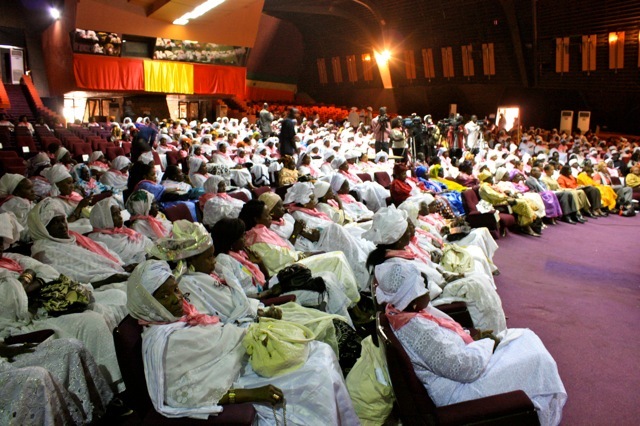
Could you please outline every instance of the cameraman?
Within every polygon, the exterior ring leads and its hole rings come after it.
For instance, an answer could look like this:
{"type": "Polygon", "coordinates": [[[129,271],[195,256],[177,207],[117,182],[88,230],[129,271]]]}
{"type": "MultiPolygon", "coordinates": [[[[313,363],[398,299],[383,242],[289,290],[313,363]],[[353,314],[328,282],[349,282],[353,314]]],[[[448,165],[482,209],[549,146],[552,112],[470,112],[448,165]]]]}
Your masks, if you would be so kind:
{"type": "Polygon", "coordinates": [[[375,139],[375,152],[384,151],[388,154],[389,152],[389,143],[391,131],[391,125],[389,117],[387,115],[386,107],[381,107],[379,110],[379,115],[373,119],[371,123],[372,129],[375,139]]]}
{"type": "MultiPolygon", "coordinates": [[[[435,125],[430,114],[424,117],[424,123],[423,127],[425,128],[424,134],[424,138],[426,143],[426,153],[427,158],[431,158],[435,156],[437,152],[437,145],[440,140],[440,131],[439,127],[435,125]]],[[[417,145],[417,138],[416,143],[417,145]]]]}

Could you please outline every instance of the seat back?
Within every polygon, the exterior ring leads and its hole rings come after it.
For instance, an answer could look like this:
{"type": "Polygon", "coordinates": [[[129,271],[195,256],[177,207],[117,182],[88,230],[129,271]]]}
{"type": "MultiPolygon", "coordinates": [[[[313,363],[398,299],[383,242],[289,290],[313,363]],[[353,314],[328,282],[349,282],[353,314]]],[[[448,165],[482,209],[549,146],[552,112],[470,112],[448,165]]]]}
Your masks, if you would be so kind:
{"type": "Polygon", "coordinates": [[[108,146],[106,150],[106,158],[110,161],[114,160],[117,156],[124,155],[124,152],[122,148],[115,146],[108,146]]]}
{"type": "Polygon", "coordinates": [[[168,219],[172,222],[183,219],[193,222],[196,220],[193,218],[188,206],[183,203],[180,203],[173,206],[169,207],[164,210],[164,213],[168,219]]]}
{"type": "Polygon", "coordinates": [[[246,193],[245,193],[241,191],[237,191],[227,194],[231,197],[237,199],[246,203],[247,202],[250,200],[246,193]]]}
{"type": "Polygon", "coordinates": [[[253,189],[254,198],[258,198],[264,193],[268,192],[272,192],[272,188],[269,186],[261,186],[253,189]]]}
{"type": "Polygon", "coordinates": [[[388,189],[391,185],[391,179],[388,173],[383,171],[379,171],[374,173],[374,177],[375,181],[386,189],[388,189]]]}
{"type": "Polygon", "coordinates": [[[462,191],[461,196],[462,200],[464,209],[467,214],[478,211],[476,207],[479,202],[479,199],[475,189],[470,190],[462,191]]]}
{"type": "Polygon", "coordinates": [[[437,418],[436,407],[427,392],[422,383],[416,375],[413,366],[409,357],[394,333],[384,312],[378,312],[376,319],[376,325],[379,342],[383,345],[389,374],[399,410],[400,419],[404,425],[428,425],[437,424],[437,418]]]}
{"type": "Polygon", "coordinates": [[[113,331],[113,335],[116,354],[118,362],[126,388],[127,400],[131,407],[143,415],[153,408],[146,383],[142,353],[142,336],[143,326],[139,325],[137,320],[128,314],[113,331]]]}
{"type": "Polygon", "coordinates": [[[357,173],[357,176],[364,182],[368,181],[372,181],[371,175],[367,173],[357,173]]]}

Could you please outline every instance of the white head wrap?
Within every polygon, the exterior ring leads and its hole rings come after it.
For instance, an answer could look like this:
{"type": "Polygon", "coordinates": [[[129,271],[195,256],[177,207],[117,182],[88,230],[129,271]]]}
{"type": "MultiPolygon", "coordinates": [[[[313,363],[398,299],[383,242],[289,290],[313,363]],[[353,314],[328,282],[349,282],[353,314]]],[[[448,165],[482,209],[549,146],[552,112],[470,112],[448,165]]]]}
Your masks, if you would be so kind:
{"type": "Polygon", "coordinates": [[[410,262],[386,262],[375,267],[375,276],[378,282],[378,286],[376,289],[376,298],[379,303],[387,303],[392,305],[397,309],[402,311],[414,300],[428,292],[421,274],[417,267],[410,262]]]}
{"type": "Polygon", "coordinates": [[[337,156],[332,160],[331,165],[333,169],[339,169],[340,166],[346,162],[346,160],[344,157],[340,156],[337,156]]]}
{"type": "Polygon", "coordinates": [[[407,219],[407,214],[405,211],[396,209],[394,206],[380,208],[374,215],[371,228],[361,236],[377,245],[383,244],[388,245],[395,243],[403,236],[406,231],[408,226],[407,219]]]}
{"type": "Polygon", "coordinates": [[[138,157],[138,161],[147,164],[154,164],[155,160],[153,155],[153,151],[148,151],[143,153],[138,157]]]}
{"type": "Polygon", "coordinates": [[[55,154],[56,160],[56,161],[60,161],[69,151],[65,148],[63,147],[59,147],[55,154]]]}
{"type": "Polygon", "coordinates": [[[376,155],[374,161],[375,162],[377,163],[378,162],[382,159],[384,158],[385,161],[388,160],[388,154],[384,151],[379,151],[376,155]]]}
{"type": "Polygon", "coordinates": [[[47,227],[53,218],[60,216],[64,217],[66,222],[66,214],[64,209],[59,200],[52,198],[45,198],[37,204],[29,213],[27,221],[27,227],[31,236],[34,241],[41,240],[50,240],[63,243],[70,243],[75,241],[74,237],[67,239],[54,238],[48,232],[47,227]]]}
{"type": "Polygon", "coordinates": [[[225,181],[224,177],[223,177],[219,175],[212,175],[204,182],[203,187],[205,193],[209,193],[216,194],[218,193],[218,189],[219,183],[225,181]]]}
{"type": "Polygon", "coordinates": [[[93,206],[91,210],[90,217],[90,222],[93,227],[99,229],[110,229],[114,228],[114,224],[111,212],[111,206],[118,206],[117,202],[111,196],[100,201],[93,206]]]}
{"type": "Polygon", "coordinates": [[[145,190],[137,190],[128,197],[126,204],[126,208],[129,213],[133,216],[139,215],[144,216],[148,215],[152,204],[154,200],[153,194],[145,190]]]}
{"type": "Polygon", "coordinates": [[[508,174],[508,170],[504,167],[500,167],[496,170],[495,175],[495,181],[496,183],[501,181],[502,180],[504,176],[508,174]]]}
{"type": "Polygon", "coordinates": [[[0,236],[3,240],[3,248],[6,249],[12,244],[16,241],[19,240],[21,231],[24,229],[18,222],[15,216],[12,212],[8,212],[0,214],[0,236]]]}
{"type": "Polygon", "coordinates": [[[319,180],[317,180],[314,185],[314,194],[316,198],[317,199],[318,199],[325,196],[330,188],[331,188],[331,185],[327,182],[319,180]]]}
{"type": "Polygon", "coordinates": [[[310,202],[311,196],[314,192],[314,188],[312,184],[308,182],[298,182],[291,186],[287,191],[284,201],[285,204],[297,203],[298,204],[305,205],[310,202]]]}
{"type": "Polygon", "coordinates": [[[56,164],[51,167],[43,170],[42,169],[41,175],[47,179],[52,185],[52,188],[55,188],[55,184],[64,180],[72,177],[67,169],[64,165],[60,164],[56,164]]]}
{"type": "Polygon", "coordinates": [[[138,265],[128,279],[127,290],[127,308],[132,316],[137,319],[152,322],[172,322],[177,319],[153,297],[153,293],[167,281],[172,275],[169,265],[165,261],[149,260],[138,265]]]}
{"type": "Polygon", "coordinates": [[[178,220],[173,223],[173,237],[167,237],[159,239],[148,251],[151,255],[160,259],[171,261],[185,259],[202,253],[213,246],[211,235],[201,223],[193,223],[187,220],[178,220]]]}
{"type": "Polygon", "coordinates": [[[195,157],[190,157],[189,162],[189,173],[192,174],[197,173],[204,161],[199,158],[195,157]]]}
{"type": "Polygon", "coordinates": [[[403,211],[407,213],[407,218],[411,220],[415,224],[417,224],[418,220],[419,211],[420,207],[419,208],[419,203],[414,200],[407,199],[402,203],[398,207],[398,209],[403,211]]]}
{"type": "Polygon", "coordinates": [[[326,150],[323,155],[323,157],[324,161],[328,161],[330,158],[335,157],[336,154],[335,151],[330,150],[326,150]]]}
{"type": "Polygon", "coordinates": [[[104,156],[103,155],[102,151],[93,151],[90,156],[89,159],[90,163],[91,162],[97,161],[100,157],[104,156]]]}
{"type": "Polygon", "coordinates": [[[112,161],[111,165],[114,169],[119,170],[119,171],[128,166],[131,162],[127,157],[123,156],[118,156],[112,161]]]}
{"type": "Polygon", "coordinates": [[[331,181],[331,187],[333,192],[337,194],[338,192],[342,187],[346,179],[343,175],[339,173],[336,173],[332,176],[331,181]]]}
{"type": "Polygon", "coordinates": [[[13,193],[22,180],[26,179],[25,176],[19,174],[5,173],[0,179],[0,197],[5,197],[13,194],[13,193]]]}
{"type": "Polygon", "coordinates": [[[579,165],[579,163],[577,159],[574,158],[570,160],[568,164],[571,166],[575,165],[579,165]]]}

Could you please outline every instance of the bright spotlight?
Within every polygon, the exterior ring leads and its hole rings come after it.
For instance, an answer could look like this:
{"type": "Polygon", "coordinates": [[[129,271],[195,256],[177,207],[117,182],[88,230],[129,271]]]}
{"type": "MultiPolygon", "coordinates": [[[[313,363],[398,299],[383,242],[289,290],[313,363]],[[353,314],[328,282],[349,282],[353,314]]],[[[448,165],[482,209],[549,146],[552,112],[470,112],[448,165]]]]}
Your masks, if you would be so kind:
{"type": "Polygon", "coordinates": [[[59,19],[61,15],[60,11],[56,8],[55,7],[51,7],[50,9],[50,13],[51,17],[55,20],[57,20],[59,19]]]}
{"type": "Polygon", "coordinates": [[[375,57],[378,64],[385,63],[387,63],[391,58],[391,53],[389,50],[385,50],[381,52],[375,52],[375,57]]]}

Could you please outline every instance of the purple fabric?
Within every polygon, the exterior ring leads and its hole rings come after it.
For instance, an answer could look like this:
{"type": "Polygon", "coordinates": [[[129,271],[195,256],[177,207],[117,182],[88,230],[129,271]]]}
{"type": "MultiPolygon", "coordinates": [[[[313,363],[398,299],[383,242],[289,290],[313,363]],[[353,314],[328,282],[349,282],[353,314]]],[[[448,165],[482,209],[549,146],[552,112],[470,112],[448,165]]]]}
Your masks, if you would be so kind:
{"type": "Polygon", "coordinates": [[[550,218],[555,218],[562,217],[563,213],[560,204],[556,195],[551,191],[543,191],[539,193],[545,206],[546,216],[550,218]]]}
{"type": "Polygon", "coordinates": [[[628,218],[613,215],[606,218],[594,219],[583,225],[558,224],[545,229],[541,238],[533,238],[517,234],[499,240],[500,249],[495,253],[494,262],[502,270],[496,281],[510,328],[527,327],[538,334],[556,361],[568,394],[568,400],[563,412],[562,425],[635,425],[640,415],[637,392],[640,387],[640,375],[637,370],[640,341],[638,337],[640,286],[640,267],[637,244],[640,226],[640,216],[628,218]]]}

